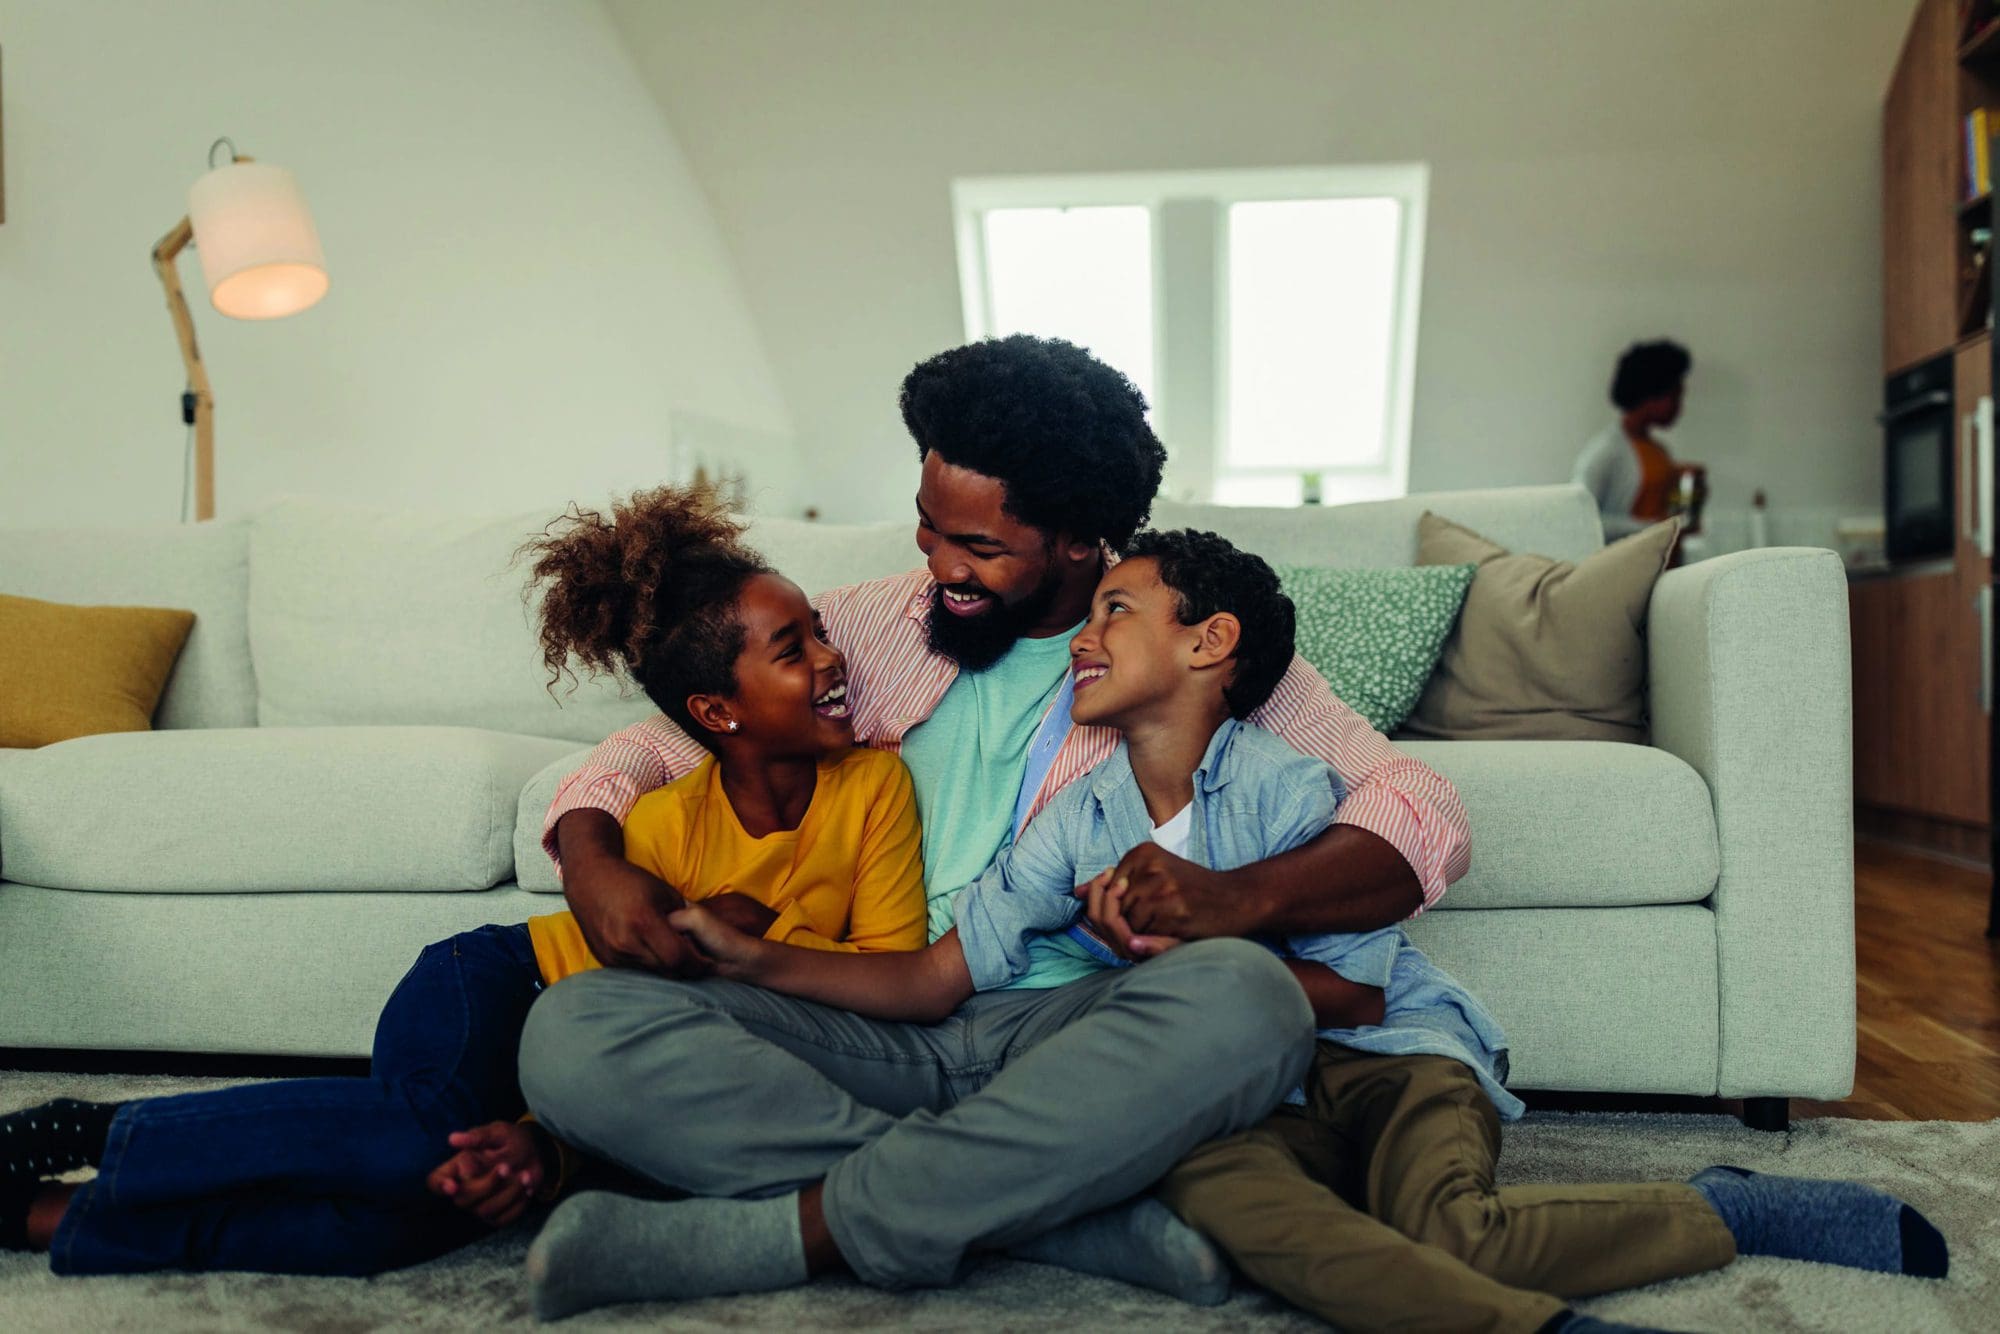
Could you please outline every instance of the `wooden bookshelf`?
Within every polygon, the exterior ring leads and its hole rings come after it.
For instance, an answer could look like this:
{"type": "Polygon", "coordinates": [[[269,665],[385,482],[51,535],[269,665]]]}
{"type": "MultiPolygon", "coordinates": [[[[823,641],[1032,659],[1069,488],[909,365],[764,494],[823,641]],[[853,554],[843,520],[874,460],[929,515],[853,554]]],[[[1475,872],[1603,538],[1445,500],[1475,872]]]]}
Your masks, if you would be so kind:
{"type": "Polygon", "coordinates": [[[1990,60],[2000,60],[2000,18],[1986,22],[1984,26],[1963,41],[1958,50],[1958,59],[1962,64],[1990,60]]]}
{"type": "Polygon", "coordinates": [[[2000,18],[1995,18],[1959,48],[1952,75],[1957,94],[1959,149],[1954,174],[1961,203],[1955,213],[1954,260],[1954,288],[1955,332],[1962,336],[1988,327],[1992,313],[1991,273],[1994,213],[1991,188],[1973,196],[1975,182],[1969,178],[1964,148],[1968,120],[1975,110],[1986,109],[1989,138],[1987,149],[1990,161],[2000,165],[2000,140],[1992,137],[2000,127],[2000,18]]]}
{"type": "Polygon", "coordinates": [[[1969,257],[1960,251],[1969,241],[1970,223],[1960,223],[1956,209],[1965,196],[1962,165],[1964,98],[1957,55],[1960,18],[1956,0],[1923,0],[1917,9],[1887,93],[1883,117],[1883,279],[1884,293],[1883,370],[1889,374],[1921,363],[1949,348],[1959,335],[1959,276],[1969,257]]]}
{"type": "Polygon", "coordinates": [[[1972,436],[1978,401],[1992,392],[1994,364],[1992,242],[1995,191],[1972,192],[1967,160],[1967,124],[1974,109],[2000,110],[2000,0],[1920,0],[1911,22],[1883,107],[1884,373],[1894,374],[1944,355],[1952,356],[1956,422],[1951,465],[1960,537],[1950,558],[1921,569],[1902,569],[1852,591],[1856,795],[1860,817],[1888,819],[1936,833],[1935,847],[1986,847],[1992,815],[1992,718],[1979,704],[1982,632],[1974,598],[1994,576],[1994,564],[1965,533],[1963,504],[1975,486],[1964,444],[1972,436]]]}

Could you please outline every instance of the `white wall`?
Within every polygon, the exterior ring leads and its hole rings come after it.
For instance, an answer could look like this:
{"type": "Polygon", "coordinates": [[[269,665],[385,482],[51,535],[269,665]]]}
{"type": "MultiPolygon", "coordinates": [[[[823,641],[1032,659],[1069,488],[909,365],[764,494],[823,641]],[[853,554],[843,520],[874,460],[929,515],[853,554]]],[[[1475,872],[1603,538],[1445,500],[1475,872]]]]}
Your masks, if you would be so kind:
{"type": "Polygon", "coordinates": [[[590,0],[179,0],[0,0],[8,218],[0,228],[0,524],[173,521],[182,488],[181,363],[147,251],[180,215],[212,138],[228,133],[243,152],[293,170],[315,213],[332,277],[329,297],[304,315],[271,324],[234,323],[209,307],[193,252],[180,265],[217,398],[218,510],[226,517],[283,492],[393,506],[497,512],[586,498],[668,477],[674,416],[742,428],[786,456],[752,465],[753,481],[791,481],[788,415],[701,189],[604,13],[590,0]]]}
{"type": "Polygon", "coordinates": [[[820,463],[813,498],[835,518],[906,514],[916,468],[893,401],[911,363],[962,338],[947,183],[958,175],[1425,160],[1433,166],[1410,481],[1413,491],[1564,479],[1581,444],[1609,415],[1604,396],[1615,354],[1632,339],[1669,333],[1692,346],[1697,361],[1676,453],[1711,465],[1716,505],[1740,508],[1761,485],[1781,513],[1819,517],[1879,503],[1879,109],[1912,0],[1233,0],[1028,0],[975,4],[840,0],[606,0],[716,207],[809,457],[820,463]]]}

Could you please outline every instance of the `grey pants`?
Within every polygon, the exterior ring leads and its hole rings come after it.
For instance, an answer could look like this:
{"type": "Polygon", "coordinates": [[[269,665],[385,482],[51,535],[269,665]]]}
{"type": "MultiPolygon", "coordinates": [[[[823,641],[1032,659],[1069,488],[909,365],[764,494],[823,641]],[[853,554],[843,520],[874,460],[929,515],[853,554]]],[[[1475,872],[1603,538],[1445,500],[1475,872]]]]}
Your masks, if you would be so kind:
{"type": "Polygon", "coordinates": [[[1197,1144],[1253,1126],[1302,1080],[1312,1049],[1311,1013],[1297,984],[1270,951],[1248,941],[1220,940],[1191,943],[1136,968],[1111,970],[1055,990],[983,993],[936,1026],[881,1022],[731,982],[678,982],[623,969],[587,972],[559,983],[537,1000],[522,1035],[522,1089],[536,1116],[557,1136],[666,1185],[704,1196],[766,1196],[825,1178],[824,1214],[842,1254],[861,1279],[883,1286],[951,1283],[967,1250],[1002,1248],[1146,1189],[1197,1144]]]}

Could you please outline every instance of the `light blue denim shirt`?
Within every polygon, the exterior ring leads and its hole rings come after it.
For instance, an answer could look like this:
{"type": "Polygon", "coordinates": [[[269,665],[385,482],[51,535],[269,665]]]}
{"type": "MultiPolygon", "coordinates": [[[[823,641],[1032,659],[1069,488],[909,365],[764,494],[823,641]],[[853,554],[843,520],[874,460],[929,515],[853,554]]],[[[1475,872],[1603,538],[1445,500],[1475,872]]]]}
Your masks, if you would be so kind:
{"type": "MultiPolygon", "coordinates": [[[[982,874],[956,897],[955,914],[960,943],[974,986],[982,991],[1004,988],[1027,978],[1037,961],[1036,942],[1077,925],[1083,906],[1071,891],[1151,838],[1153,827],[1123,743],[1104,762],[1063,789],[982,874]]],[[[1364,933],[1295,935],[1264,942],[1282,956],[1320,962],[1352,981],[1385,989],[1385,1016],[1382,1025],[1321,1031],[1319,1037],[1359,1050],[1388,1055],[1432,1054],[1459,1060],[1473,1070],[1504,1120],[1517,1119],[1524,1106],[1504,1088],[1507,1063],[1504,1035],[1498,1025],[1465,989],[1412,945],[1400,926],[1364,933]]],[[[1300,754],[1273,733],[1230,719],[1219,727],[1194,775],[1194,807],[1187,859],[1214,870],[1232,870],[1279,854],[1313,839],[1329,825],[1346,790],[1336,772],[1322,761],[1300,754]]]]}

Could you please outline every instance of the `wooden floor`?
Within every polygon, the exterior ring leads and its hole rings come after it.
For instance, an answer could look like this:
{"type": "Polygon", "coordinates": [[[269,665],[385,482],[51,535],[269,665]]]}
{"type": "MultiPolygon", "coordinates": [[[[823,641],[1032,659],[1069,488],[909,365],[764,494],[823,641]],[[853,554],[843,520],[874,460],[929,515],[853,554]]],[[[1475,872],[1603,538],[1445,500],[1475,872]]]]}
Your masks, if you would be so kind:
{"type": "Polygon", "coordinates": [[[1857,845],[1858,1052],[1855,1091],[1848,1099],[1830,1103],[1794,1101],[1793,1116],[1825,1115],[1890,1120],[1985,1120],[2000,1116],[2000,942],[1985,936],[1991,883],[1986,875],[1867,842],[1857,845]]]}

